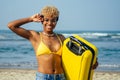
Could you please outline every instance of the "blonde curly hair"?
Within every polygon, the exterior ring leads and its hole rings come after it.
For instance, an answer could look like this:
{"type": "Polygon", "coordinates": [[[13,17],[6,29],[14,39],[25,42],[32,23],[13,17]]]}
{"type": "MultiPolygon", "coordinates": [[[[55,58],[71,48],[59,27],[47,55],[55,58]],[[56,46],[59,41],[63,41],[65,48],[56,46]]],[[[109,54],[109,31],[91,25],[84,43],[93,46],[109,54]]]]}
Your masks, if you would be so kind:
{"type": "Polygon", "coordinates": [[[55,17],[59,17],[59,13],[58,9],[54,6],[47,6],[43,7],[40,13],[41,15],[46,16],[55,17]]]}

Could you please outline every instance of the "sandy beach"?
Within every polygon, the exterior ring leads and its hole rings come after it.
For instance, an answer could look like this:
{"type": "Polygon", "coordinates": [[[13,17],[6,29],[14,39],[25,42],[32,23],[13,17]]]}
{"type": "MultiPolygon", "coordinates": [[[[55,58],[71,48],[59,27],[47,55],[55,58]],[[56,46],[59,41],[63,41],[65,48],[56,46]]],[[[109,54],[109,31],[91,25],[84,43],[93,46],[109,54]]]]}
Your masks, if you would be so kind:
{"type": "MultiPolygon", "coordinates": [[[[0,80],[35,80],[36,71],[35,70],[31,70],[27,69],[29,70],[23,69],[0,69],[0,80]]],[[[95,71],[93,78],[93,80],[120,80],[120,72],[101,72],[95,71]]]]}

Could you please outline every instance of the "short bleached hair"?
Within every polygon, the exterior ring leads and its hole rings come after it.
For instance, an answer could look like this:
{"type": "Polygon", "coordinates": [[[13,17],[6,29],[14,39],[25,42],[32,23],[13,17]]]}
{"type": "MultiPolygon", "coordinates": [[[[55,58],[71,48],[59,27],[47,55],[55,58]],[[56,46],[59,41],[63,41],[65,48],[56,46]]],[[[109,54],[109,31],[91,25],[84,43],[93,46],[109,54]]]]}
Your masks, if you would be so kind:
{"type": "Polygon", "coordinates": [[[40,13],[41,15],[46,16],[55,17],[59,17],[59,13],[58,9],[54,6],[47,6],[43,7],[40,13]]]}

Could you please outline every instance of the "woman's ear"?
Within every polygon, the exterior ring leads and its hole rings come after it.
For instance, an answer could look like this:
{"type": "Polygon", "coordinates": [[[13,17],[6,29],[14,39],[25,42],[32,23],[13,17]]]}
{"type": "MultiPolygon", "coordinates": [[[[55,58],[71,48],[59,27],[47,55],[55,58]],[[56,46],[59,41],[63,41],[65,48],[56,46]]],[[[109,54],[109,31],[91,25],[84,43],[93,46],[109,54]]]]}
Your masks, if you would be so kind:
{"type": "Polygon", "coordinates": [[[57,17],[56,20],[57,22],[59,19],[59,17],[57,17]]]}

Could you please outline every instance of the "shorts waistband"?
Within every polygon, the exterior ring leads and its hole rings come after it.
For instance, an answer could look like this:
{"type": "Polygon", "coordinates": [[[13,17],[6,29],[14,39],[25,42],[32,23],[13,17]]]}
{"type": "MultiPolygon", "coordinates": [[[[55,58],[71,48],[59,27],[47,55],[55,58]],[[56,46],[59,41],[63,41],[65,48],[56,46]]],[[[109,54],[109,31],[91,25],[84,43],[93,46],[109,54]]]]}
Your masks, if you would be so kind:
{"type": "Polygon", "coordinates": [[[64,73],[58,74],[46,74],[39,72],[37,72],[36,75],[36,80],[66,80],[65,77],[64,73]]]}
{"type": "Polygon", "coordinates": [[[64,76],[64,73],[58,74],[45,74],[40,72],[36,72],[36,75],[39,76],[64,76]]]}

